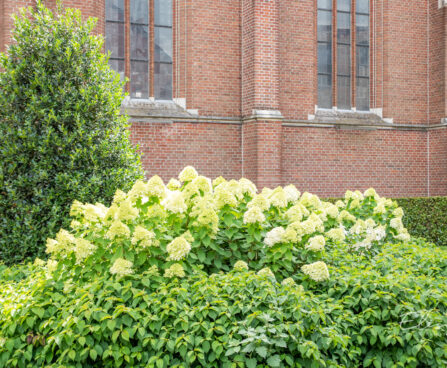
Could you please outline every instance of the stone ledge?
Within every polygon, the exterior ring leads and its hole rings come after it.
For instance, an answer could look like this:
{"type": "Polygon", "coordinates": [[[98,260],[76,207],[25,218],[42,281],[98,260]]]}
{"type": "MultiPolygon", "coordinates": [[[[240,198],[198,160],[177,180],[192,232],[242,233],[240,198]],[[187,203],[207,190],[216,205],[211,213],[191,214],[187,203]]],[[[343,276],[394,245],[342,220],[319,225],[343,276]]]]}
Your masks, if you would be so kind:
{"type": "Polygon", "coordinates": [[[167,118],[171,119],[180,118],[193,118],[197,116],[188,111],[182,106],[174,101],[160,101],[149,99],[145,100],[141,99],[132,99],[126,98],[122,104],[121,113],[127,113],[132,120],[139,119],[163,119],[167,118]]]}

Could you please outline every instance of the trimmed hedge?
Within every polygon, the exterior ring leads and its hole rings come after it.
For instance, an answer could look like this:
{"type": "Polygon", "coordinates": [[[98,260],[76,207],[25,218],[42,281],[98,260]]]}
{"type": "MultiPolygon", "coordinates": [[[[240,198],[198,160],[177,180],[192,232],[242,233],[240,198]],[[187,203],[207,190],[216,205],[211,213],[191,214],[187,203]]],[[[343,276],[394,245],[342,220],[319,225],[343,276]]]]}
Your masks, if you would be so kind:
{"type": "MultiPolygon", "coordinates": [[[[413,198],[399,198],[395,199],[404,212],[403,221],[404,225],[412,236],[416,238],[422,238],[439,246],[447,246],[447,197],[417,197],[413,198]]],[[[334,203],[340,198],[328,198],[327,201],[334,203]]]]}
{"type": "Polygon", "coordinates": [[[404,224],[412,236],[423,238],[440,246],[447,246],[447,197],[430,197],[428,198],[403,198],[397,199],[397,201],[404,211],[405,215],[403,219],[404,224]]]}

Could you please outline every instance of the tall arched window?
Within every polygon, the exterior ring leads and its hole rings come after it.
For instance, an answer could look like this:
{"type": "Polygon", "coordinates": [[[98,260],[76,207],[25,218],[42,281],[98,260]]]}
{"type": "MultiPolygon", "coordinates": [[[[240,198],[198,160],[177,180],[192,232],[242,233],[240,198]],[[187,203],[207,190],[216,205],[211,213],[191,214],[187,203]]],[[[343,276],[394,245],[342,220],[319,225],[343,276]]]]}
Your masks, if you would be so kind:
{"type": "Polygon", "coordinates": [[[317,7],[318,79],[318,107],[323,108],[331,108],[335,106],[340,109],[350,109],[355,106],[358,111],[367,111],[370,107],[369,99],[370,77],[370,7],[369,0],[317,0],[317,7]]]}
{"type": "Polygon", "coordinates": [[[144,99],[151,97],[161,100],[167,100],[172,99],[173,49],[173,7],[172,0],[106,0],[106,29],[105,33],[106,41],[106,50],[111,52],[110,63],[111,67],[123,77],[128,77],[130,81],[128,88],[131,98],[144,99]]]}

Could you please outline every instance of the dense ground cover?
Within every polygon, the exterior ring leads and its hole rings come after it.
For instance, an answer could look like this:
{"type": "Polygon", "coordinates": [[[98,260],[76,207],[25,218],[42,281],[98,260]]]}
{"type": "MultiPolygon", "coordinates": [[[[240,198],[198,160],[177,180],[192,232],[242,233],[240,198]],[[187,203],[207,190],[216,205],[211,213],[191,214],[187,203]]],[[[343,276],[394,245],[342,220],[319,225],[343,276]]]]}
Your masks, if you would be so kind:
{"type": "Polygon", "coordinates": [[[127,194],[118,190],[110,207],[75,202],[71,209],[72,221],[70,230],[62,230],[46,244],[51,258],[46,262],[37,259],[34,265],[0,269],[0,366],[15,367],[190,367],[195,366],[218,367],[368,367],[444,367],[447,363],[447,251],[410,237],[402,222],[403,212],[394,201],[379,197],[372,188],[364,193],[348,191],[344,199],[332,204],[308,193],[301,193],[293,186],[259,192],[247,179],[227,181],[219,177],[212,182],[189,167],[166,185],[156,176],[147,182],[137,181],[127,194]]]}

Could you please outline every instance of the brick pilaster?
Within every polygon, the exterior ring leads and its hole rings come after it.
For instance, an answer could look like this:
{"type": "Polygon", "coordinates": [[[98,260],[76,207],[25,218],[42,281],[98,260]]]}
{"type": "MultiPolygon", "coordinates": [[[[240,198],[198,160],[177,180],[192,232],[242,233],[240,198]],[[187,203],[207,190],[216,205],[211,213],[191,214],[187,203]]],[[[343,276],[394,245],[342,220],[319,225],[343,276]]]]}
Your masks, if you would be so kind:
{"type": "Polygon", "coordinates": [[[243,175],[254,181],[260,189],[265,186],[275,186],[281,184],[281,162],[282,116],[279,110],[279,86],[280,82],[279,69],[279,0],[243,0],[242,6],[242,112],[244,118],[242,145],[243,145],[243,175]]]}

